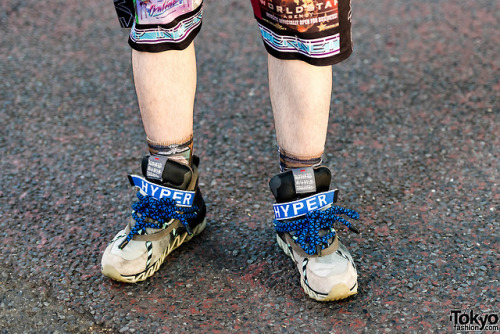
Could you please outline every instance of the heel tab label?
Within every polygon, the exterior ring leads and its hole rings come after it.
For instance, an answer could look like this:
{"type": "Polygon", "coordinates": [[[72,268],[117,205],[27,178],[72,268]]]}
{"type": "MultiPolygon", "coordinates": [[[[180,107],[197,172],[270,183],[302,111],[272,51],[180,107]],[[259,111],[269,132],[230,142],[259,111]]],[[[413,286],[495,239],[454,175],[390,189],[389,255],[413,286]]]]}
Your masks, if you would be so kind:
{"type": "Polygon", "coordinates": [[[128,175],[129,180],[132,186],[137,187],[142,194],[147,195],[159,200],[163,198],[168,198],[176,201],[178,207],[190,207],[194,204],[195,191],[185,191],[162,186],[153,183],[140,176],[136,175],[128,175]]]}
{"type": "Polygon", "coordinates": [[[313,193],[317,191],[314,170],[312,167],[304,167],[302,168],[296,168],[292,169],[296,193],[296,194],[313,193]]]}
{"type": "Polygon", "coordinates": [[[338,191],[337,189],[326,192],[319,193],[296,201],[278,204],[274,204],[273,207],[276,219],[279,220],[295,218],[306,214],[312,211],[319,210],[323,208],[336,202],[337,198],[338,191]]]}
{"type": "Polygon", "coordinates": [[[163,182],[163,173],[168,157],[159,155],[151,155],[148,159],[148,163],[146,171],[146,177],[150,179],[157,180],[160,182],[163,182]]]}

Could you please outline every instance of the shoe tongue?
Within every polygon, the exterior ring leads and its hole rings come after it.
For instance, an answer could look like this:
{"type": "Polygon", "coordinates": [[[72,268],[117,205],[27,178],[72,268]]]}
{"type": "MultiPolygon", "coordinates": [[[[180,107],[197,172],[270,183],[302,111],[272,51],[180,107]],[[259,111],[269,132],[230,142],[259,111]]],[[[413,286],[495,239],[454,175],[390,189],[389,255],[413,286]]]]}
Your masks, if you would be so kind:
{"type": "Polygon", "coordinates": [[[165,186],[183,190],[187,190],[192,178],[192,169],[188,166],[168,158],[167,156],[146,155],[142,161],[142,172],[148,181],[156,183],[165,186]]]}
{"type": "Polygon", "coordinates": [[[331,171],[326,167],[308,167],[289,170],[275,176],[270,180],[269,185],[277,203],[281,203],[288,202],[307,197],[313,194],[328,191],[331,180],[331,171]]]}

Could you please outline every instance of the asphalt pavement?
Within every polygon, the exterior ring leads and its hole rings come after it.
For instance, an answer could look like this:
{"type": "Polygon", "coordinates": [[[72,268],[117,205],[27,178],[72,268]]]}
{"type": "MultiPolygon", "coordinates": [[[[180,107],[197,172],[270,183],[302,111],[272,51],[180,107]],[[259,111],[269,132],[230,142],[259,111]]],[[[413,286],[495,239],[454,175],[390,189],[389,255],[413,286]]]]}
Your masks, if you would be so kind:
{"type": "Polygon", "coordinates": [[[340,190],[339,204],[360,212],[359,236],[340,228],[338,232],[356,260],[359,276],[359,294],[341,302],[317,303],[303,294],[295,267],[275,243],[272,225],[272,196],[266,183],[279,169],[267,83],[266,55],[248,0],[205,0],[204,26],[196,42],[199,80],[195,111],[195,153],[200,156],[201,187],[208,206],[208,228],[198,237],[176,250],[150,280],[131,286],[111,281],[100,274],[100,256],[108,241],[126,222],[135,193],[125,175],[140,172],[140,159],[147,150],[133,85],[127,31],[119,27],[111,1],[3,0],[0,13],[0,240],[0,333],[182,333],[186,332],[325,333],[435,333],[454,332],[454,316],[476,314],[493,320],[500,310],[499,286],[500,74],[500,2],[492,0],[353,1],[353,35],[355,50],[350,59],[334,67],[334,88],[325,162],[334,172],[332,185],[340,190]]]}

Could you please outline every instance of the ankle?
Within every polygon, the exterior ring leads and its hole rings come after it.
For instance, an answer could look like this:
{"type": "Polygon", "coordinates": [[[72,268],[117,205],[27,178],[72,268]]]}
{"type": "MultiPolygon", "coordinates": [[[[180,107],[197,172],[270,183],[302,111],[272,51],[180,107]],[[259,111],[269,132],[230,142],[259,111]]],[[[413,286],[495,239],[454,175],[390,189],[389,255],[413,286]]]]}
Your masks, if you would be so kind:
{"type": "Polygon", "coordinates": [[[286,151],[280,147],[278,149],[280,161],[280,169],[282,173],[288,170],[307,167],[316,167],[320,166],[322,162],[323,152],[315,154],[305,155],[299,155],[289,152],[291,151],[286,151]]]}
{"type": "Polygon", "coordinates": [[[190,166],[192,162],[193,140],[193,136],[191,135],[186,139],[175,141],[154,141],[147,137],[148,148],[151,155],[160,156],[165,156],[169,159],[185,165],[190,166]]]}

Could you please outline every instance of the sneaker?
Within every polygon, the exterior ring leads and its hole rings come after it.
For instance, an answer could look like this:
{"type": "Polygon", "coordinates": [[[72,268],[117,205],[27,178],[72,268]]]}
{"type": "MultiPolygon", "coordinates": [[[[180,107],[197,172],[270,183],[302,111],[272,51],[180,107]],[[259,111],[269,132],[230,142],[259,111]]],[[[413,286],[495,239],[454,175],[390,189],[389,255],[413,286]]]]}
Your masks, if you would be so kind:
{"type": "Polygon", "coordinates": [[[142,281],[153,275],[172,251],[202,232],[206,223],[205,219],[206,209],[205,204],[198,186],[198,168],[199,158],[193,156],[193,163],[192,167],[169,159],[163,156],[145,156],[142,161],[142,172],[144,177],[136,175],[129,175],[129,182],[138,188],[137,196],[139,200],[132,205],[132,217],[126,227],[115,236],[105,250],[102,257],[101,268],[103,274],[117,281],[132,283],[142,281]]]}
{"type": "Polygon", "coordinates": [[[340,241],[333,226],[333,222],[341,222],[354,232],[359,233],[350,223],[339,215],[344,214],[353,219],[359,219],[359,214],[354,211],[333,205],[337,200],[338,190],[330,190],[331,172],[327,167],[308,167],[289,170],[273,177],[269,184],[276,201],[273,208],[275,213],[274,225],[277,233],[278,244],[283,250],[296,264],[301,277],[301,285],[306,293],[312,298],[319,301],[332,301],[346,298],[357,293],[357,270],[351,255],[347,249],[340,241]]]}

